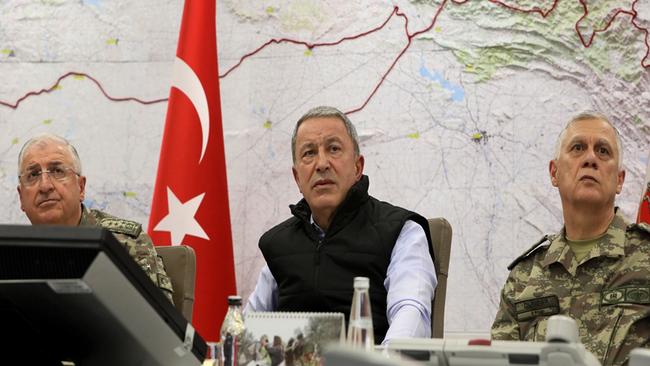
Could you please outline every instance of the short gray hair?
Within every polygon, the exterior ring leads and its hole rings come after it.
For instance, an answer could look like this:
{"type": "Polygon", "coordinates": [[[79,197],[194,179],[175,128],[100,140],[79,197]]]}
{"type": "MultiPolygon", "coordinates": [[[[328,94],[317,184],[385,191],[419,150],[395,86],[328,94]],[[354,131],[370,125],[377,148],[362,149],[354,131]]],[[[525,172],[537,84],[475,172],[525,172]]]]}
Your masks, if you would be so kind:
{"type": "Polygon", "coordinates": [[[45,133],[34,137],[28,140],[22,147],[19,153],[18,158],[18,170],[19,176],[22,172],[20,171],[22,162],[23,162],[24,156],[28,149],[34,145],[43,145],[47,142],[53,142],[61,145],[67,148],[71,154],[73,161],[73,168],[77,174],[81,174],[82,167],[80,158],[76,149],[69,141],[62,137],[54,134],[49,133],[45,133]]]}
{"type": "Polygon", "coordinates": [[[622,141],[619,133],[615,126],[611,122],[607,116],[602,113],[593,111],[587,111],[579,114],[575,116],[569,121],[561,132],[558,137],[555,145],[554,158],[556,160],[558,159],[561,151],[561,146],[566,134],[567,129],[575,122],[579,121],[588,120],[600,120],[610,125],[615,132],[616,144],[618,152],[618,161],[617,161],[619,171],[622,167],[623,155],[623,150],[622,141]]]}
{"type": "Polygon", "coordinates": [[[344,124],[347,131],[352,140],[356,156],[360,155],[357,131],[353,124],[345,114],[336,108],[328,106],[319,106],[311,109],[304,114],[297,122],[294,129],[291,142],[292,144],[292,158],[294,165],[296,161],[296,141],[298,129],[303,122],[309,119],[316,118],[332,117],[340,119],[344,124]]]}

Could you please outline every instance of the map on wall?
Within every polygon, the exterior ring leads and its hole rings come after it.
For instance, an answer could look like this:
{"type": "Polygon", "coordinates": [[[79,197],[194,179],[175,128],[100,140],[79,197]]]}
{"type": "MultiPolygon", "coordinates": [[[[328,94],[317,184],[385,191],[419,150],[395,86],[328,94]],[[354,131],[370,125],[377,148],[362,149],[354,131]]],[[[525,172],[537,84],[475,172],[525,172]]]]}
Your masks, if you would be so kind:
{"type": "MultiPolygon", "coordinates": [[[[259,235],[289,216],[288,205],[301,198],[291,175],[290,137],[296,120],[313,105],[333,105],[347,113],[358,129],[372,196],[432,217],[445,217],[454,227],[445,327],[451,331],[487,331],[496,310],[508,263],[541,237],[562,227],[560,200],[548,177],[548,161],[552,158],[556,137],[570,117],[584,110],[597,110],[609,115],[622,135],[626,182],[617,203],[628,218],[636,217],[650,144],[650,37],[650,3],[638,1],[524,0],[392,1],[234,0],[217,3],[217,29],[224,133],[227,158],[231,216],[239,292],[245,297],[252,291],[263,261],[256,246],[259,235]]],[[[88,181],[86,205],[147,224],[183,3],[179,1],[101,1],[44,0],[31,2],[0,0],[0,201],[4,202],[0,223],[26,223],[16,194],[17,156],[22,143],[38,133],[53,132],[67,137],[78,147],[88,181]]]]}

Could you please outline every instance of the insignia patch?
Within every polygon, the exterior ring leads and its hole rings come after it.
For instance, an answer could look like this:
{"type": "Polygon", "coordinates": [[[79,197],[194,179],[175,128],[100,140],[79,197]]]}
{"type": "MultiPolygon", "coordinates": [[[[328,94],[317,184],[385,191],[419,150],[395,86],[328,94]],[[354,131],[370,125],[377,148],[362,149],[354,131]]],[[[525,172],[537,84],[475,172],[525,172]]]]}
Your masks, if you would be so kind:
{"type": "Polygon", "coordinates": [[[141,231],[141,225],[133,221],[111,218],[105,218],[98,223],[103,227],[111,231],[128,235],[133,237],[137,237],[141,231]]]}
{"type": "Polygon", "coordinates": [[[559,301],[557,295],[551,295],[545,297],[535,298],[519,301],[515,303],[515,309],[517,321],[521,322],[529,320],[539,316],[547,316],[554,315],[559,313],[559,301]]]}
{"type": "Polygon", "coordinates": [[[614,305],[623,303],[636,304],[650,304],[650,286],[625,286],[607,290],[601,291],[601,305],[614,305]]]}

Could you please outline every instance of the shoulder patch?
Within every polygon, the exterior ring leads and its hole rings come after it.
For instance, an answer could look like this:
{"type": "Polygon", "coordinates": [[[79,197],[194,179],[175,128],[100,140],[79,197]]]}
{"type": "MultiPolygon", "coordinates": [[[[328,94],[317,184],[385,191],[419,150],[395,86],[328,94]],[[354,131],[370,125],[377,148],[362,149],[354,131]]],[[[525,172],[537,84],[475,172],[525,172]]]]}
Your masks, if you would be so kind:
{"type": "Polygon", "coordinates": [[[128,235],[133,237],[137,237],[141,234],[142,229],[140,224],[136,222],[128,220],[120,219],[112,217],[107,217],[109,218],[104,218],[99,221],[99,225],[104,228],[108,229],[109,231],[128,235]]]}
{"type": "Polygon", "coordinates": [[[641,223],[634,223],[629,225],[627,229],[629,230],[637,228],[641,231],[645,231],[646,233],[650,234],[650,224],[643,222],[639,222],[641,223]]]}
{"type": "Polygon", "coordinates": [[[510,264],[508,265],[507,269],[512,270],[518,263],[539,251],[540,250],[548,247],[553,239],[553,235],[545,235],[530,248],[517,258],[510,264]]]}

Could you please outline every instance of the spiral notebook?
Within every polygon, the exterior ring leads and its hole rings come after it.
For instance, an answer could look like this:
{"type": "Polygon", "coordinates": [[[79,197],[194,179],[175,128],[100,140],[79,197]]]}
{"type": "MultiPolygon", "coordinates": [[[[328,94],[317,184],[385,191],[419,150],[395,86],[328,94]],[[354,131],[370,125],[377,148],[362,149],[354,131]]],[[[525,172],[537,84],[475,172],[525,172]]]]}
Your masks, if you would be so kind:
{"type": "Polygon", "coordinates": [[[344,317],[342,313],[274,312],[248,312],[245,316],[246,331],[240,338],[237,353],[238,365],[250,365],[269,366],[282,364],[287,366],[298,365],[320,365],[323,348],[329,344],[343,342],[345,338],[344,327],[344,317]]]}

